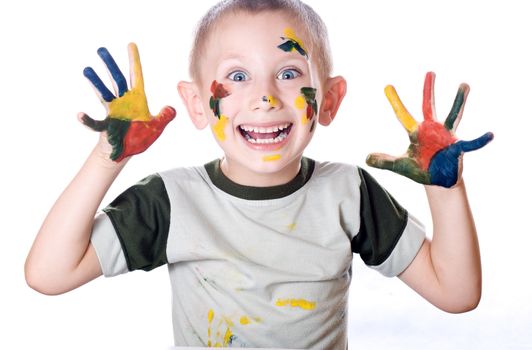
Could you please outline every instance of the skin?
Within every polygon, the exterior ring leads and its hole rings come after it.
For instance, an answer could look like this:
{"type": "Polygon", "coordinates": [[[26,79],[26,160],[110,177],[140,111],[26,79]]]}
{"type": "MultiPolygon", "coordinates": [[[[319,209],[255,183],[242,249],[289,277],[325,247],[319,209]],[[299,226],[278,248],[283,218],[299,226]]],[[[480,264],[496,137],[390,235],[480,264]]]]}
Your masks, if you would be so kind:
{"type": "Polygon", "coordinates": [[[493,134],[489,132],[472,141],[459,141],[454,134],[461,119],[465,103],[469,90],[469,86],[463,83],[459,88],[454,103],[448,116],[443,124],[436,121],[434,102],[434,87],[435,73],[429,72],[426,76],[423,97],[423,107],[424,121],[420,124],[412,117],[400,100],[393,86],[387,86],[384,91],[397,117],[407,132],[411,143],[405,155],[398,157],[376,153],[369,155],[367,159],[368,165],[379,168],[390,170],[425,185],[436,185],[446,187],[452,187],[459,181],[461,160],[463,153],[479,149],[483,147],[493,139],[493,134]]]}
{"type": "Polygon", "coordinates": [[[111,160],[118,162],[130,156],[141,153],[151,146],[161,134],[168,123],[174,119],[176,112],[171,106],[164,107],[158,115],[154,117],[150,115],[144,88],[144,82],[138,49],[132,42],[128,47],[131,64],[131,89],[128,89],[126,79],[110,54],[105,48],[99,48],[98,53],[106,65],[114,83],[116,96],[110,92],[92,68],[88,67],[84,70],[84,75],[92,84],[107,112],[107,117],[102,121],[97,121],[85,114],[80,115],[81,122],[93,130],[100,132],[105,131],[109,142],[113,150],[110,155],[111,160]]]}
{"type": "MultiPolygon", "coordinates": [[[[232,14],[231,21],[222,21],[210,37],[202,64],[203,70],[200,82],[179,82],[178,89],[193,122],[200,130],[219,121],[210,107],[210,85],[213,80],[230,85],[231,95],[221,99],[220,108],[228,120],[224,130],[227,139],[218,142],[225,154],[222,163],[222,171],[232,180],[243,185],[268,186],[286,183],[297,174],[303,150],[311,140],[310,123],[301,125],[301,111],[294,102],[303,86],[316,88],[317,119],[321,125],[328,125],[333,121],[346,91],[346,82],[341,76],[318,81],[314,64],[296,50],[287,52],[278,48],[284,28],[292,28],[302,42],[307,41],[304,30],[281,14],[265,12],[258,15],[242,13],[232,14]],[[272,162],[263,161],[266,152],[248,147],[237,128],[242,124],[268,124],[287,121],[293,123],[290,138],[277,152],[282,158],[272,162]],[[287,81],[277,79],[278,73],[286,67],[297,67],[302,73],[300,77],[287,81]],[[242,84],[227,79],[234,68],[244,69],[251,79],[242,84]],[[261,96],[274,96],[277,102],[274,107],[261,96]]],[[[60,294],[77,287],[101,275],[100,267],[90,240],[90,235],[95,213],[108,189],[129,158],[116,163],[108,157],[112,149],[103,132],[98,143],[79,172],[58,199],[45,220],[30,251],[25,265],[26,279],[31,287],[45,294],[60,294]]],[[[434,224],[432,241],[427,239],[411,265],[398,277],[433,304],[448,312],[463,312],[473,309],[479,303],[481,288],[481,264],[476,231],[467,199],[464,182],[461,177],[451,189],[434,186],[425,186],[434,224]]]]}

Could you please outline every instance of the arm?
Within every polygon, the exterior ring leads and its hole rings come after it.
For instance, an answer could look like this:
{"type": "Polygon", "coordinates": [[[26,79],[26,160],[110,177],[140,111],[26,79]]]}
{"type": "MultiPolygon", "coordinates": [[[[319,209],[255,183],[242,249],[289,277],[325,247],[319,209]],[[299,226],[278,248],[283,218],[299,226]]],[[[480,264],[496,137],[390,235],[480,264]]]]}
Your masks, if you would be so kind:
{"type": "Polygon", "coordinates": [[[103,153],[99,144],[91,153],[85,163],[72,181],[60,196],[50,211],[42,225],[26,260],[25,269],[26,280],[30,287],[42,293],[51,295],[63,293],[76,288],[94,279],[102,274],[96,254],[90,242],[91,233],[94,216],[105,194],[118,174],[127,162],[127,159],[117,164],[109,159],[109,153],[103,153]]]}
{"type": "Polygon", "coordinates": [[[175,116],[175,110],[171,107],[164,107],[158,115],[153,118],[149,113],[145,93],[139,55],[135,44],[129,44],[129,50],[131,73],[131,89],[129,90],[125,79],[112,57],[105,48],[98,49],[98,53],[106,65],[114,81],[116,96],[111,93],[91,68],[85,68],[84,73],[96,90],[107,111],[107,119],[98,122],[81,112],[79,116],[80,121],[94,130],[102,132],[98,143],[79,172],[61,195],[46,218],[28,255],[25,266],[25,274],[27,282],[32,288],[45,294],[60,294],[75,288],[101,275],[102,273],[95,251],[90,241],[95,213],[110,186],[127,162],[130,156],[143,152],[157,139],[167,125],[175,116]]]}
{"type": "Polygon", "coordinates": [[[458,140],[454,134],[461,119],[469,88],[465,83],[460,86],[451,111],[443,124],[435,121],[434,92],[434,73],[427,73],[424,89],[423,107],[424,121],[420,124],[410,115],[400,100],[392,86],[388,86],[385,90],[387,96],[399,120],[407,132],[411,143],[405,155],[398,157],[382,154],[372,154],[367,158],[368,165],[393,171],[425,185],[433,222],[433,241],[426,240],[410,266],[398,277],[434,305],[448,312],[464,312],[475,308],[480,300],[481,290],[481,263],[476,230],[468,202],[464,183],[461,177],[462,158],[464,153],[481,148],[494,139],[491,132],[471,141],[458,140]]]}
{"type": "Polygon", "coordinates": [[[434,186],[425,186],[433,221],[433,241],[426,240],[416,257],[406,270],[399,276],[401,280],[434,305],[445,311],[455,313],[473,310],[478,305],[481,295],[481,264],[479,246],[473,218],[468,202],[464,183],[461,181],[450,189],[434,186]]]}

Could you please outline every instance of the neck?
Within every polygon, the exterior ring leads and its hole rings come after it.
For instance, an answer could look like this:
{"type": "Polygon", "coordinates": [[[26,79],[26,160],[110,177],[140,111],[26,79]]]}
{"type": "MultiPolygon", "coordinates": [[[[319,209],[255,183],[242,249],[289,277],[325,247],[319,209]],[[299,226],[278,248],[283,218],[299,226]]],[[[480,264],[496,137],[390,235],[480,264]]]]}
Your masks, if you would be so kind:
{"type": "Polygon", "coordinates": [[[224,175],[232,181],[240,185],[258,187],[268,187],[286,184],[296,177],[300,169],[301,163],[301,157],[297,158],[278,171],[268,172],[256,172],[243,165],[225,158],[223,158],[220,164],[220,167],[224,175]]]}

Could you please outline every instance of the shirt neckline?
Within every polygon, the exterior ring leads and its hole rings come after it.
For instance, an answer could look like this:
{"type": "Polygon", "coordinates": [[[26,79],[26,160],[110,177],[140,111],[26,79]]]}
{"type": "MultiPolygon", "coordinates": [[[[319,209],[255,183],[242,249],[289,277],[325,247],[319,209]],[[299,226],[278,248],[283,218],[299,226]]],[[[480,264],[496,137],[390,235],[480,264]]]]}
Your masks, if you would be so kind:
{"type": "Polygon", "coordinates": [[[251,200],[268,200],[282,198],[294,193],[305,185],[311,177],[315,167],[315,161],[306,157],[302,157],[300,169],[298,173],[292,180],[285,184],[275,186],[263,187],[259,187],[242,185],[232,181],[227,177],[223,173],[220,167],[220,159],[216,159],[205,164],[204,167],[210,179],[215,186],[221,190],[231,195],[242,199],[251,200]]]}

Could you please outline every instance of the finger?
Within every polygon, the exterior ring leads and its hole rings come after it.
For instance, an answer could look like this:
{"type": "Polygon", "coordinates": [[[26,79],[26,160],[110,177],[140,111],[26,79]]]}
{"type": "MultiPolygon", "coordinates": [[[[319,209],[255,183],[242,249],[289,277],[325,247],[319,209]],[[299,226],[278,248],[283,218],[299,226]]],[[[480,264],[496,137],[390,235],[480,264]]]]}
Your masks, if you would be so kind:
{"type": "Polygon", "coordinates": [[[139,90],[144,90],[144,83],[141,63],[140,61],[140,57],[137,45],[134,43],[130,43],[128,46],[129,59],[130,67],[130,73],[131,87],[141,89],[139,90]]]}
{"type": "Polygon", "coordinates": [[[102,47],[97,50],[98,54],[104,62],[112,78],[115,89],[120,97],[124,95],[128,90],[127,82],[124,76],[115,61],[106,48],[102,47]]]}
{"type": "Polygon", "coordinates": [[[86,67],[83,71],[83,75],[89,80],[95,89],[100,98],[101,99],[107,102],[110,102],[116,98],[111,92],[105,85],[99,77],[91,67],[86,67]]]}
{"type": "Polygon", "coordinates": [[[423,108],[422,106],[423,111],[424,119],[430,121],[435,119],[435,114],[434,91],[434,87],[435,73],[431,72],[428,72],[425,78],[423,94],[423,108]]]}
{"type": "Polygon", "coordinates": [[[465,104],[470,89],[467,84],[464,83],[459,86],[453,105],[449,114],[445,121],[444,125],[446,129],[454,133],[456,130],[461,120],[465,104]]]}
{"type": "Polygon", "coordinates": [[[385,93],[397,117],[403,126],[407,131],[410,134],[417,130],[417,124],[416,120],[412,117],[403,104],[398,95],[394,87],[388,84],[385,89],[385,93]]]}
{"type": "Polygon", "coordinates": [[[105,120],[101,121],[92,119],[91,117],[84,113],[78,113],[77,118],[78,116],[78,120],[86,126],[95,131],[96,131],[100,132],[106,130],[108,123],[108,119],[106,118],[105,120]]]}
{"type": "Polygon", "coordinates": [[[366,159],[366,163],[370,166],[381,169],[389,170],[393,170],[394,168],[394,164],[397,159],[398,158],[387,154],[379,153],[371,153],[366,159]]]}
{"type": "Polygon", "coordinates": [[[391,171],[404,176],[422,184],[430,184],[430,178],[429,174],[421,169],[415,160],[405,157],[395,157],[384,154],[374,153],[368,156],[366,163],[370,166],[391,171]]]}
{"type": "Polygon", "coordinates": [[[462,152],[468,152],[473,151],[479,149],[483,147],[493,140],[494,136],[494,134],[490,132],[487,132],[487,133],[483,135],[476,139],[469,141],[462,141],[464,140],[459,141],[452,145],[452,146],[456,145],[462,152]]]}
{"type": "Polygon", "coordinates": [[[170,106],[166,106],[162,108],[157,117],[157,119],[159,119],[166,122],[167,123],[175,118],[176,114],[176,110],[172,107],[170,106]]]}

